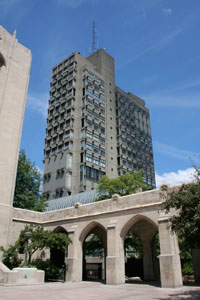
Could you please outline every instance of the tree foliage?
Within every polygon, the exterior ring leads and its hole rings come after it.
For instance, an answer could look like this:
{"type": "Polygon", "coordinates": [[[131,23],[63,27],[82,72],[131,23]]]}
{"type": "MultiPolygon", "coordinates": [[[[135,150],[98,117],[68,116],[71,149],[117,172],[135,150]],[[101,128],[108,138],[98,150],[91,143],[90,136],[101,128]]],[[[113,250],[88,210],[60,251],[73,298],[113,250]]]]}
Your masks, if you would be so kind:
{"type": "Polygon", "coordinates": [[[16,180],[15,191],[14,195],[13,206],[19,208],[32,210],[39,211],[43,211],[46,205],[46,201],[47,201],[43,195],[41,195],[40,191],[41,175],[37,168],[35,166],[31,161],[32,160],[28,159],[24,150],[21,150],[19,154],[17,173],[16,180]]]}
{"type": "Polygon", "coordinates": [[[143,254],[143,246],[141,241],[139,237],[130,230],[129,230],[124,241],[124,245],[125,255],[128,256],[133,256],[137,258],[142,258],[143,254]]]}
{"type": "Polygon", "coordinates": [[[84,243],[84,251],[86,256],[101,257],[104,255],[104,246],[102,241],[99,236],[95,234],[92,234],[88,236],[84,243]]]}
{"type": "MultiPolygon", "coordinates": [[[[66,248],[71,241],[68,236],[64,233],[58,233],[46,230],[41,226],[31,225],[26,225],[24,229],[21,231],[18,239],[15,244],[15,245],[10,246],[6,251],[2,246],[1,249],[3,252],[3,263],[4,263],[9,267],[11,267],[12,263],[12,261],[17,262],[18,258],[18,253],[24,253],[25,251],[25,247],[26,241],[25,232],[31,232],[32,235],[28,244],[28,263],[31,263],[33,254],[38,250],[42,250],[45,248],[49,248],[51,249],[56,248],[64,252],[66,248]]],[[[13,267],[17,266],[16,265],[15,263],[13,267]]]]}
{"type": "Polygon", "coordinates": [[[170,218],[172,231],[176,232],[180,239],[184,239],[185,243],[186,243],[187,247],[194,248],[200,248],[200,169],[195,166],[195,180],[190,183],[181,185],[181,187],[168,193],[164,193],[165,202],[163,204],[163,208],[167,213],[172,209],[174,209],[178,212],[170,218]]]}
{"type": "Polygon", "coordinates": [[[149,187],[143,183],[143,179],[142,175],[143,171],[141,171],[143,170],[137,171],[132,174],[131,173],[127,173],[116,178],[111,179],[107,176],[104,176],[100,179],[97,190],[98,192],[98,196],[99,197],[94,200],[97,201],[111,198],[113,194],[118,194],[121,196],[123,196],[135,193],[139,190],[141,189],[142,191],[150,189],[149,188],[149,187]]]}

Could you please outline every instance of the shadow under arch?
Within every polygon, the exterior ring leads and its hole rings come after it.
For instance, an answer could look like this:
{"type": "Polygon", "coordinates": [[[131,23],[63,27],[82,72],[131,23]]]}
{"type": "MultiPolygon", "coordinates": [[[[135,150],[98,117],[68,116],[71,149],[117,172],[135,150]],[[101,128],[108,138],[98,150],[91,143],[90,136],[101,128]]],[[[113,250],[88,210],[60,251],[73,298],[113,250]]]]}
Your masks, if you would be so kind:
{"type": "Polygon", "coordinates": [[[4,57],[1,53],[0,51],[0,69],[2,66],[6,66],[6,61],[4,57]]]}
{"type": "Polygon", "coordinates": [[[80,235],[79,239],[81,243],[82,249],[82,280],[90,280],[105,281],[106,277],[106,266],[107,244],[107,231],[103,225],[95,221],[90,222],[83,230],[80,235]]]}
{"type": "MultiPolygon", "coordinates": [[[[158,279],[157,273],[159,273],[157,270],[158,260],[159,259],[155,260],[155,251],[153,251],[153,244],[155,237],[158,233],[158,226],[152,219],[147,216],[141,214],[137,214],[129,219],[125,224],[122,229],[120,233],[121,238],[123,242],[124,242],[128,234],[132,233],[132,234],[137,236],[140,240],[142,245],[142,256],[138,257],[134,255],[131,261],[130,256],[125,256],[125,261],[132,264],[129,266],[125,265],[125,269],[132,268],[133,271],[135,267],[136,269],[136,264],[138,264],[138,274],[142,274],[142,280],[149,281],[153,281],[158,279]],[[140,265],[139,262],[139,258],[140,260],[140,265]]],[[[132,243],[132,250],[136,249],[136,244],[132,243]]],[[[132,275],[133,277],[139,275],[132,275]]],[[[125,243],[124,246],[125,248],[125,243]]]]}

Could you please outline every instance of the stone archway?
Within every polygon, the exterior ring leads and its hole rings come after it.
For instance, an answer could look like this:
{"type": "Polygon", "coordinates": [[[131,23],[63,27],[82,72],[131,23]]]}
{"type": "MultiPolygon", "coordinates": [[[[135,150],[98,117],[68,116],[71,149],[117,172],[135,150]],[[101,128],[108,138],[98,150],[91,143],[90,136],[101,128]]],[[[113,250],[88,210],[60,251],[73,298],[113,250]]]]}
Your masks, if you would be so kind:
{"type": "Polygon", "coordinates": [[[126,237],[128,232],[130,231],[135,235],[138,237],[142,244],[143,251],[142,263],[141,268],[143,268],[144,269],[138,271],[139,273],[137,274],[143,274],[140,276],[142,276],[144,280],[154,280],[156,279],[156,275],[154,271],[155,270],[152,249],[154,238],[158,232],[158,226],[149,218],[145,216],[141,215],[137,215],[133,217],[124,225],[124,226],[121,232],[121,237],[124,241],[126,237]]]}
{"type": "Polygon", "coordinates": [[[93,222],[88,224],[81,234],[80,239],[82,247],[82,280],[101,280],[105,281],[106,277],[106,266],[107,244],[107,234],[106,230],[102,225],[97,222],[93,222]]]}

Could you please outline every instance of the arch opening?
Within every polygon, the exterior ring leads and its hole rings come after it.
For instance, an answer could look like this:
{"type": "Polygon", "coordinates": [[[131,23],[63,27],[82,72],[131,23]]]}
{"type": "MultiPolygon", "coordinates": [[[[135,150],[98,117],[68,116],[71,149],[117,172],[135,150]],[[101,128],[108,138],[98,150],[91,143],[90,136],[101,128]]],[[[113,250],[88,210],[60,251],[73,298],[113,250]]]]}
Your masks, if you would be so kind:
{"type": "Polygon", "coordinates": [[[0,52],[0,70],[1,68],[1,67],[6,65],[6,63],[4,58],[2,54],[0,52]]]}
{"type": "Polygon", "coordinates": [[[129,230],[124,241],[124,245],[125,263],[125,275],[127,279],[132,278],[140,278],[142,281],[144,277],[143,270],[143,247],[142,243],[140,239],[135,233],[130,230],[129,230]]]}
{"type": "MultiPolygon", "coordinates": [[[[66,267],[65,258],[67,257],[68,251],[68,247],[67,247],[64,249],[60,249],[56,247],[50,249],[50,260],[57,269],[59,269],[58,275],[54,278],[55,280],[59,279],[61,280],[65,280],[66,272],[66,267]]],[[[55,234],[60,233],[68,235],[66,230],[62,227],[58,226],[54,231],[55,234]]]]}
{"type": "Polygon", "coordinates": [[[83,265],[82,280],[93,281],[105,281],[106,279],[106,266],[107,244],[107,237],[106,230],[102,228],[104,227],[97,225],[99,224],[93,224],[93,228],[90,228],[90,229],[85,236],[83,240],[82,246],[83,256],[83,265]]]}
{"type": "Polygon", "coordinates": [[[125,268],[125,274],[127,282],[144,281],[152,281],[159,280],[159,264],[157,256],[159,251],[159,246],[158,229],[154,222],[145,217],[139,215],[129,220],[122,230],[121,235],[124,240],[125,268]]]}

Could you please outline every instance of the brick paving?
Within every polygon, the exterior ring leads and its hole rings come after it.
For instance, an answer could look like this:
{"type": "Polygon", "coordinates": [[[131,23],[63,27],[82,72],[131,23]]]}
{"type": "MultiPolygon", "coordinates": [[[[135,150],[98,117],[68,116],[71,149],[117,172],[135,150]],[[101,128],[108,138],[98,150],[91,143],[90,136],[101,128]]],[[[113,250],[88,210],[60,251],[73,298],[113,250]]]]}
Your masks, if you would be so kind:
{"type": "Polygon", "coordinates": [[[97,282],[67,282],[63,283],[46,283],[42,285],[14,286],[0,286],[0,300],[153,300],[151,299],[158,300],[200,300],[200,287],[185,286],[180,288],[174,289],[169,288],[169,289],[157,287],[147,284],[126,284],[113,286],[104,284],[97,282]]]}

